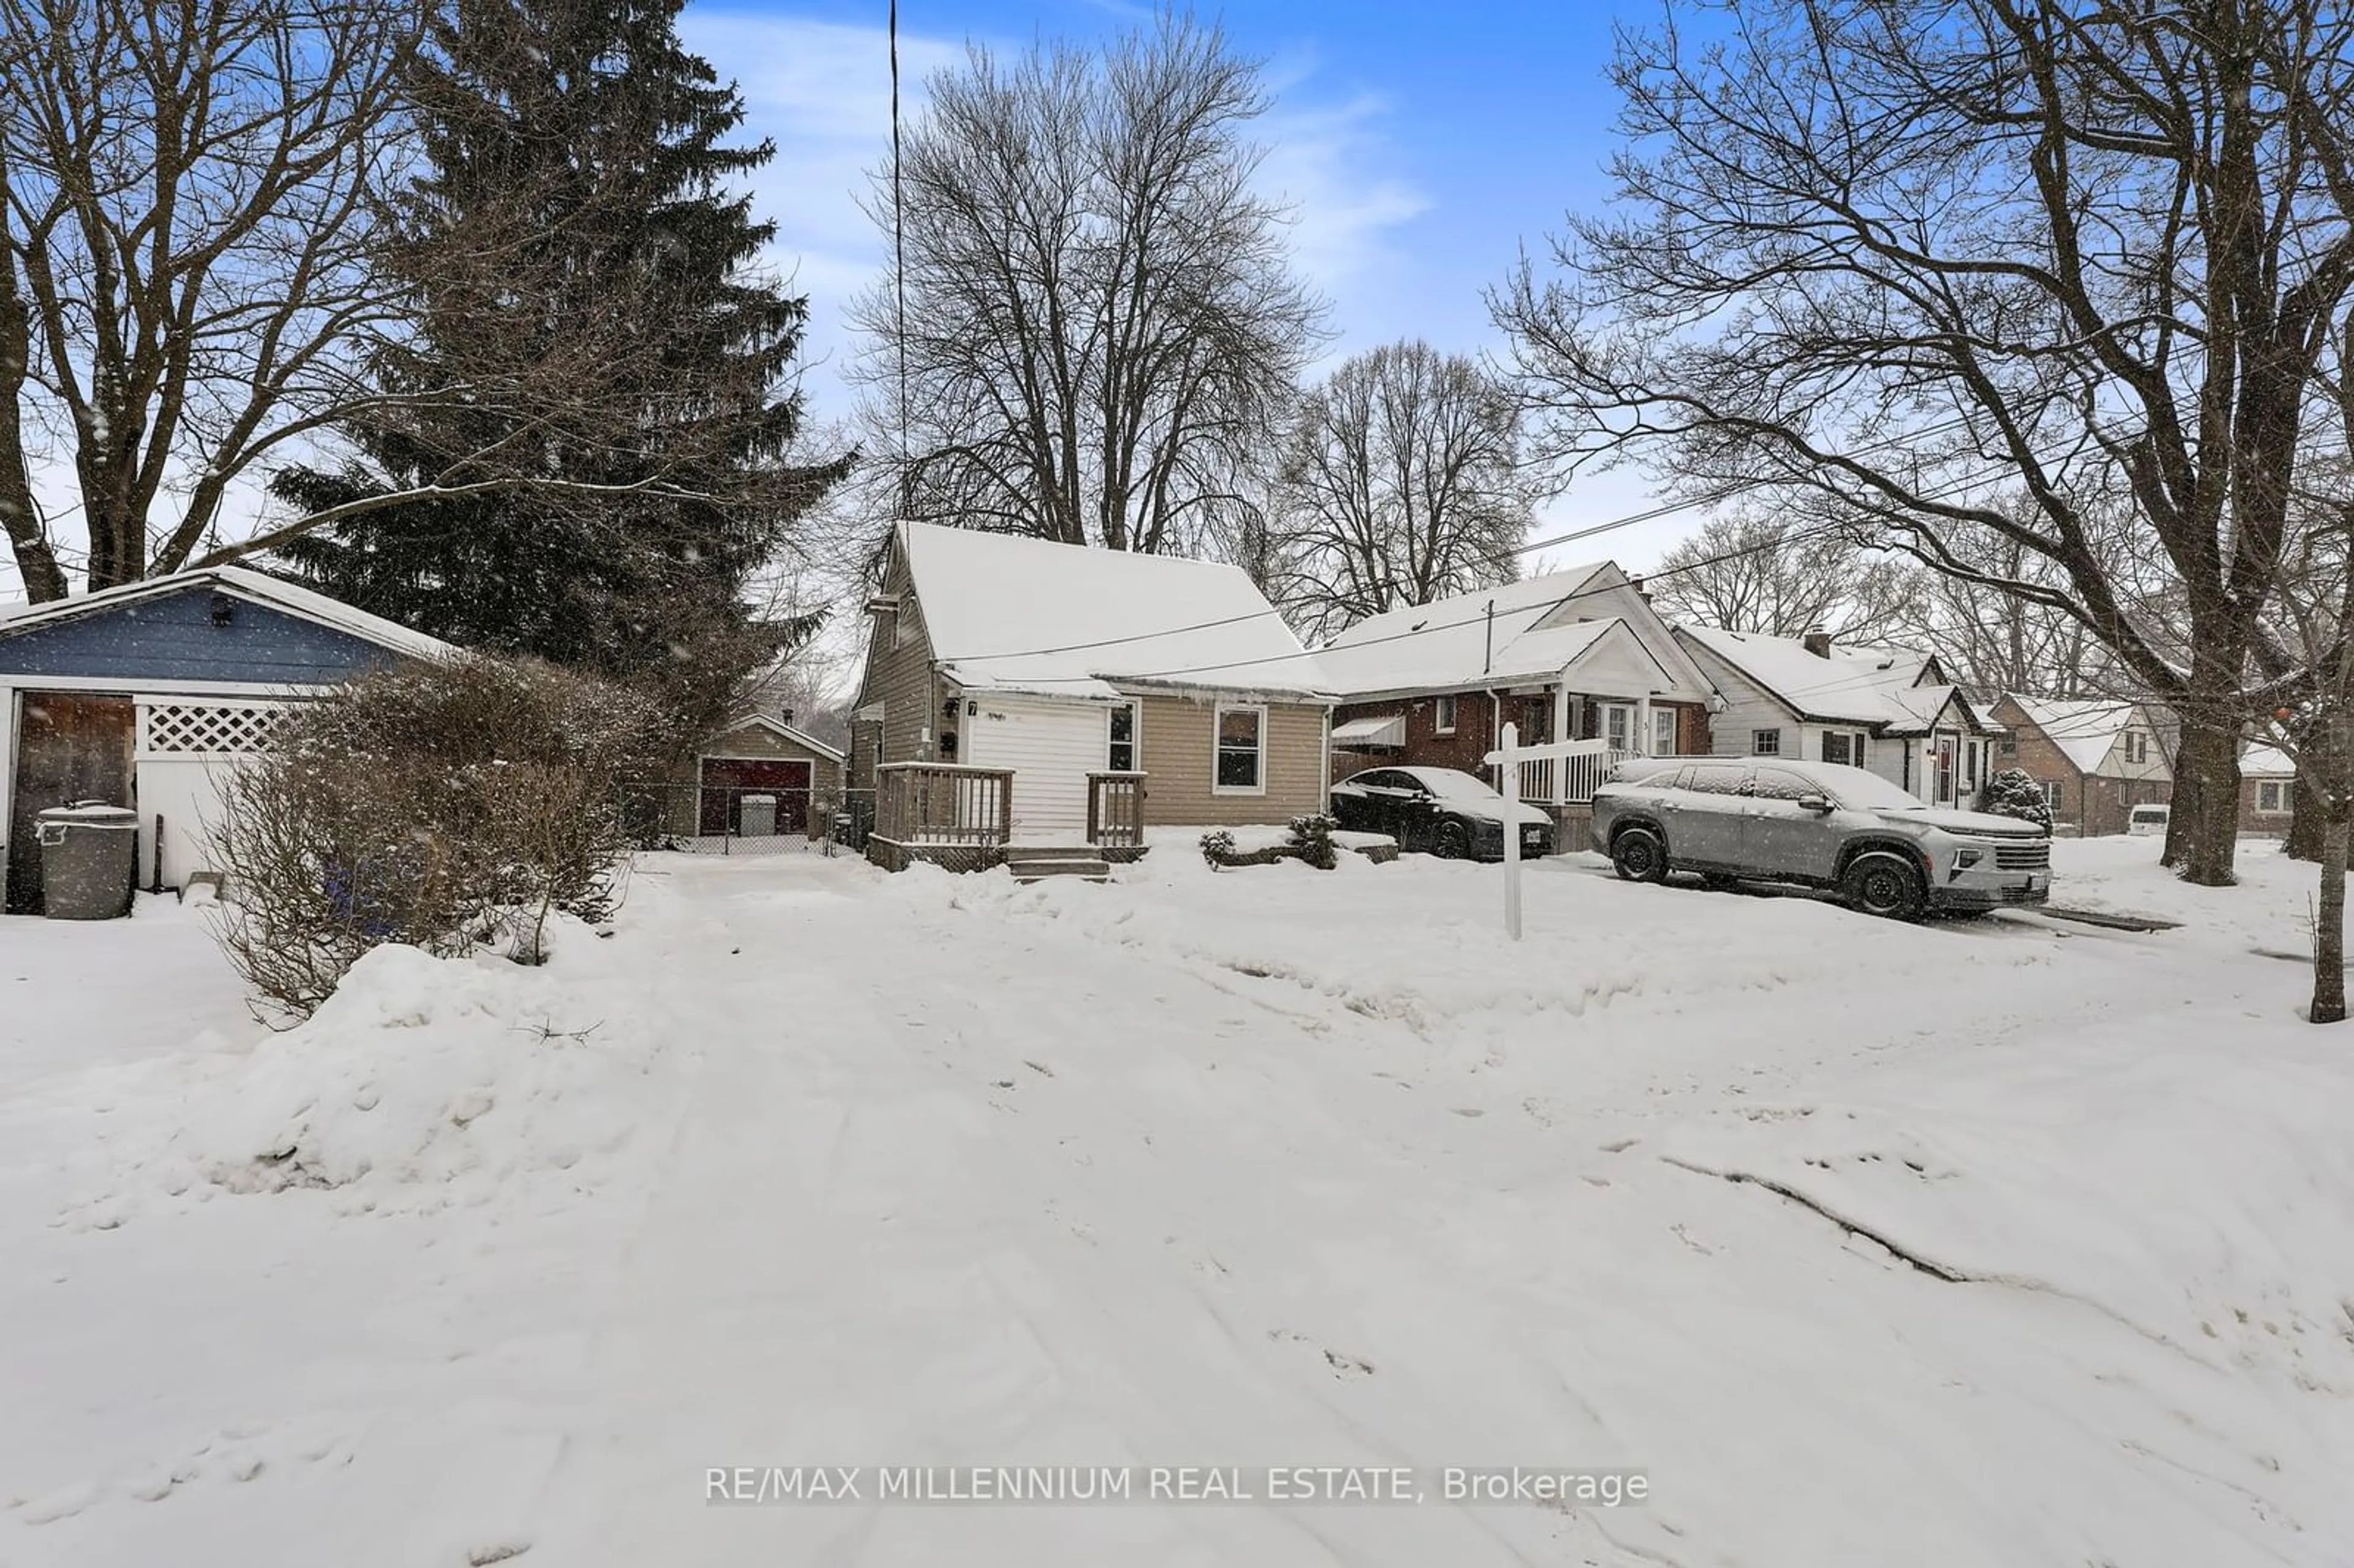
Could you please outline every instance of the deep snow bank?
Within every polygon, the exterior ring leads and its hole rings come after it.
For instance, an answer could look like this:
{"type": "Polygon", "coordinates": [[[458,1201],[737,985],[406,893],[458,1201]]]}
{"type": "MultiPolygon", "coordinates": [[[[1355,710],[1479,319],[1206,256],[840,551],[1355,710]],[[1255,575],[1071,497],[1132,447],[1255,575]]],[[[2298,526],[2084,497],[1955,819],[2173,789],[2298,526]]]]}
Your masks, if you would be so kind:
{"type": "MultiPolygon", "coordinates": [[[[245,1056],[179,1058],[152,1065],[151,1077],[179,1080],[124,1097],[133,1122],[118,1157],[128,1190],[171,1196],[270,1192],[293,1188],[348,1190],[356,1207],[372,1210],[482,1202],[504,1184],[540,1176],[592,1187],[632,1135],[631,1086],[652,1071],[661,1045],[631,990],[600,962],[612,947],[578,921],[558,920],[550,933],[550,961],[530,969],[490,954],[447,960],[397,944],[365,954],[315,1015],[290,1031],[263,1036],[245,1056]]],[[[120,1223],[123,1210],[111,1193],[84,1216],[100,1224],[120,1223]]]]}

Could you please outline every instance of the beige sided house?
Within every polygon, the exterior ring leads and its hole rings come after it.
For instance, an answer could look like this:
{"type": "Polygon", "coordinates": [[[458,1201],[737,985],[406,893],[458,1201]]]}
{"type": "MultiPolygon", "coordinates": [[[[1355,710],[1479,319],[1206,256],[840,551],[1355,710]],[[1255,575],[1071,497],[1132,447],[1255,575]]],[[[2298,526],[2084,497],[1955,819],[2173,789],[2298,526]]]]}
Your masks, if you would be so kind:
{"type": "Polygon", "coordinates": [[[869,601],[870,645],[853,720],[850,790],[874,792],[869,858],[896,870],[919,859],[962,871],[1014,861],[1018,870],[1054,860],[1087,866],[1140,856],[1146,826],[1269,824],[1325,809],[1330,701],[1318,666],[1245,573],[1232,567],[907,522],[895,533],[880,593],[869,601]]]}

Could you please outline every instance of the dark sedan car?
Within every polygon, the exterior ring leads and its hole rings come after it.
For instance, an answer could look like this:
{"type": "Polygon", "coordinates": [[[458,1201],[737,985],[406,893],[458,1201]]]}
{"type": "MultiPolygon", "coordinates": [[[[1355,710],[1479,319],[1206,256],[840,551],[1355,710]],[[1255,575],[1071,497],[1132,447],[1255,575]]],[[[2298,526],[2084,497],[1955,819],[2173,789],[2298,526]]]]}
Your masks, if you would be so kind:
{"type": "Polygon", "coordinates": [[[1332,786],[1332,813],[1342,829],[1384,833],[1394,837],[1402,849],[1428,852],[1444,858],[1502,859],[1508,822],[1520,833],[1521,854],[1531,858],[1552,853],[1555,845],[1552,820],[1539,809],[1507,800],[1473,775],[1454,769],[1414,767],[1380,768],[1358,773],[1332,786]]]}

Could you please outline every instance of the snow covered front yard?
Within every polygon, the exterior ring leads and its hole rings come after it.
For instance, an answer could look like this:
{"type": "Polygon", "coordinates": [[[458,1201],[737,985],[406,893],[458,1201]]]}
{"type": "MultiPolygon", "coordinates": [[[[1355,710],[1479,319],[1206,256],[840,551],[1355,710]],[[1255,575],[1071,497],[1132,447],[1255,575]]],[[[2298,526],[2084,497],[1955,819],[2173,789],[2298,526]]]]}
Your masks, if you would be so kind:
{"type": "Polygon", "coordinates": [[[877,872],[848,858],[646,859],[611,936],[567,927],[545,969],[377,952],[305,1029],[271,1036],[250,1024],[194,912],[157,900],[114,926],[0,925],[0,1565],[844,1564],[1872,1565],[2346,1563],[2354,1531],[2354,1034],[2298,1021],[2310,871],[2249,843],[2240,889],[2190,890],[2158,872],[2152,839],[2058,844],[2061,901],[2186,921],[2144,936],[2016,916],[1923,928],[1872,922],[1814,900],[1618,885],[1585,855],[1530,866],[1524,943],[1500,939],[1499,869],[1425,859],[1213,872],[1176,843],[1103,885],[877,872]],[[1641,1506],[1224,1504],[740,1506],[705,1501],[714,1467],[819,1466],[1521,1466],[1642,1470],[1641,1506]]]}

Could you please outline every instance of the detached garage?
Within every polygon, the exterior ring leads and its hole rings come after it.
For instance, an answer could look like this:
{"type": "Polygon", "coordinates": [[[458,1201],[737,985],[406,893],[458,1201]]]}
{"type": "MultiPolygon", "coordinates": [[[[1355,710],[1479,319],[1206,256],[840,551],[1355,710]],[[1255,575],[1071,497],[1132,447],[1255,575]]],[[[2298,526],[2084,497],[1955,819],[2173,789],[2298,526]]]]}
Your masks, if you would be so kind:
{"type": "Polygon", "coordinates": [[[177,887],[203,865],[203,826],[223,771],[264,747],[284,706],[403,659],[435,657],[452,651],[440,641],[256,571],[217,567],[26,609],[0,620],[0,823],[5,823],[5,910],[13,915],[42,912],[37,819],[42,810],[90,799],[132,808],[140,816],[136,876],[142,886],[177,887]]]}
{"type": "Polygon", "coordinates": [[[762,715],[748,715],[736,719],[705,740],[693,760],[695,832],[703,837],[790,835],[815,832],[822,807],[841,798],[843,753],[779,718],[762,715]],[[743,815],[747,798],[754,800],[756,814],[766,815],[763,798],[773,798],[773,826],[764,820],[748,828],[743,815]]]}

